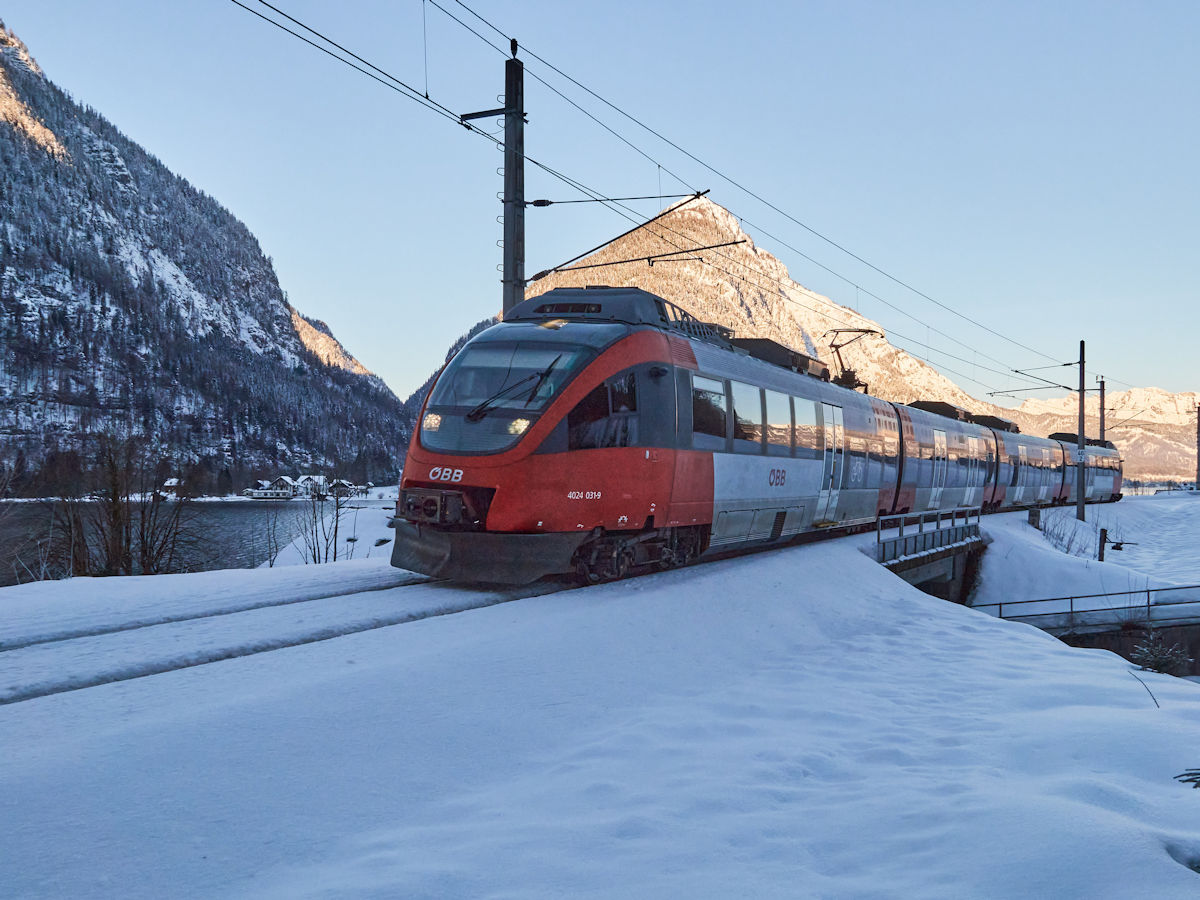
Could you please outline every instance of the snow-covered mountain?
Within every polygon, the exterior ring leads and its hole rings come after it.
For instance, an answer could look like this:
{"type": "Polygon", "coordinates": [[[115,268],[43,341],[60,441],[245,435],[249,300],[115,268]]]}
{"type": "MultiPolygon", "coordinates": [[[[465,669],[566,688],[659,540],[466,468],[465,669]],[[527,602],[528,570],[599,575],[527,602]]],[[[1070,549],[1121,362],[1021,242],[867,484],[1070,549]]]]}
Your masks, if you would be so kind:
{"type": "Polygon", "coordinates": [[[236,481],[281,467],[328,467],[358,459],[360,476],[379,481],[391,476],[403,455],[410,422],[398,397],[341,346],[325,324],[292,309],[255,237],[228,210],[169,170],[95,111],[79,105],[47,79],[25,46],[0,23],[0,436],[0,466],[19,464],[32,473],[49,454],[87,452],[90,437],[100,432],[143,436],[182,466],[199,463],[231,470],[236,481]]]}
{"type": "MultiPolygon", "coordinates": [[[[700,254],[681,253],[672,260],[555,273],[531,284],[526,296],[536,296],[555,287],[607,284],[639,287],[666,298],[701,319],[730,327],[740,336],[770,338],[824,360],[836,372],[827,331],[838,328],[872,329],[887,335],[883,326],[791,280],[785,264],[755,244],[731,213],[704,197],[580,260],[577,265],[625,260],[736,241],[745,242],[700,254]]],[[[1004,408],[973,397],[940,372],[879,336],[868,336],[841,350],[843,359],[876,396],[903,403],[919,400],[937,400],[1015,421],[1024,433],[1043,435],[1077,431],[1077,399],[1030,401],[1015,409],[1004,408]]],[[[1190,479],[1195,475],[1195,413],[1200,394],[1172,394],[1152,387],[1107,395],[1108,426],[1133,418],[1108,434],[1126,458],[1126,477],[1190,479]]],[[[1086,432],[1095,438],[1099,432],[1098,398],[1090,397],[1086,432]]]]}

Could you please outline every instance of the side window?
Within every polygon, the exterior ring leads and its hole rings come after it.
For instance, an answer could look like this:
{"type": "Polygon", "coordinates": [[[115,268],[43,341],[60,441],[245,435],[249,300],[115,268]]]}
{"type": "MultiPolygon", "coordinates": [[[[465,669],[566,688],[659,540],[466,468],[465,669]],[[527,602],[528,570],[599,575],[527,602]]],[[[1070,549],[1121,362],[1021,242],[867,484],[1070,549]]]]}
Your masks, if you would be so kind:
{"type": "Polygon", "coordinates": [[[570,450],[636,446],[638,442],[638,422],[635,372],[631,370],[607,380],[589,393],[568,415],[568,446],[570,450]]]}
{"type": "Polygon", "coordinates": [[[822,448],[822,435],[817,425],[817,405],[814,401],[793,396],[793,401],[795,417],[795,456],[802,458],[818,458],[822,448]]]}
{"type": "Polygon", "coordinates": [[[733,427],[734,449],[739,452],[752,453],[761,453],[763,437],[762,393],[759,388],[737,382],[731,382],[731,390],[733,401],[733,427]]]}
{"type": "Polygon", "coordinates": [[[791,399],[786,395],[769,390],[765,392],[766,406],[766,435],[768,455],[783,456],[791,455],[792,443],[791,399]]]}
{"type": "Polygon", "coordinates": [[[725,449],[727,413],[727,406],[724,382],[698,376],[694,376],[692,394],[693,446],[698,449],[710,449],[721,450],[725,449]]]}

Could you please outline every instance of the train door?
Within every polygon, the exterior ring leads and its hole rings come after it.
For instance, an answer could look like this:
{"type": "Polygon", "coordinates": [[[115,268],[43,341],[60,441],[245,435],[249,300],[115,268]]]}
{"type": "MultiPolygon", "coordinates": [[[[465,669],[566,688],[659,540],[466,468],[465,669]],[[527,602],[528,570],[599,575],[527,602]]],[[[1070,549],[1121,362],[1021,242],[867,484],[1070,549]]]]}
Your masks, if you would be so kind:
{"type": "Polygon", "coordinates": [[[942,494],[946,483],[948,465],[947,436],[945,431],[934,429],[933,434],[934,441],[933,458],[933,465],[929,505],[931,509],[940,507],[942,494]]]}
{"type": "Polygon", "coordinates": [[[1050,486],[1051,462],[1049,448],[1042,448],[1041,454],[1042,458],[1041,467],[1039,471],[1039,475],[1038,502],[1045,501],[1048,497],[1050,486]]]}
{"type": "Polygon", "coordinates": [[[966,444],[965,487],[961,505],[965,507],[973,507],[979,503],[979,484],[981,480],[979,476],[982,451],[982,442],[977,437],[967,437],[966,444]]]}
{"type": "Polygon", "coordinates": [[[1020,503],[1023,499],[1024,490],[1028,477],[1026,473],[1028,467],[1027,448],[1021,445],[1018,449],[1018,454],[1019,460],[1018,465],[1014,467],[1013,482],[1013,489],[1012,503],[1020,503]]]}
{"type": "Polygon", "coordinates": [[[835,522],[839,495],[843,479],[844,461],[844,437],[843,408],[822,402],[823,426],[823,472],[820,492],[818,496],[815,521],[835,522]]]}

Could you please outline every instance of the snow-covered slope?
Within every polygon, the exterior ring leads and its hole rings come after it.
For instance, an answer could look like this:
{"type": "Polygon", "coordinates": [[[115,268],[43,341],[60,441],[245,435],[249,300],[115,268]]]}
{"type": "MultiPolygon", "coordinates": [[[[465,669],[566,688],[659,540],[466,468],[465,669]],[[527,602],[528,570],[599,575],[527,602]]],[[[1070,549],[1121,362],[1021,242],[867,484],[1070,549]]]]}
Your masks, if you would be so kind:
{"type": "MultiPolygon", "coordinates": [[[[866,337],[843,349],[842,356],[875,395],[903,404],[915,400],[937,400],[1015,421],[1025,433],[1044,435],[1057,431],[1076,432],[1076,409],[1070,398],[1054,401],[1029,401],[1014,411],[976,398],[924,362],[889,343],[883,326],[793,281],[783,263],[756,244],[731,213],[704,197],[585,258],[579,264],[638,259],[654,254],[739,241],[745,243],[699,254],[682,254],[668,262],[607,267],[556,273],[534,283],[526,294],[533,297],[555,287],[601,284],[638,286],[666,298],[702,319],[733,328],[739,335],[770,338],[824,360],[836,371],[827,331],[837,328],[873,329],[886,335],[866,337]]],[[[1194,418],[1198,394],[1169,394],[1151,387],[1110,396],[1109,425],[1144,411],[1145,415],[1109,435],[1126,457],[1126,476],[1191,478],[1195,474],[1194,418]]],[[[1098,435],[1097,400],[1093,400],[1087,433],[1098,435]]]]}
{"type": "MultiPolygon", "coordinates": [[[[1107,652],[1071,649],[1044,634],[921,594],[867,559],[858,536],[421,621],[0,707],[0,822],[5,890],[16,896],[208,897],[906,897],[937,898],[1194,897],[1200,884],[1200,795],[1173,777],[1200,762],[1200,687],[1187,681],[1141,672],[1107,652]]],[[[21,596],[22,623],[53,621],[29,605],[68,608],[81,603],[77,583],[0,589],[0,604],[21,596]]],[[[248,591],[295,583],[296,569],[246,572],[248,591]]],[[[234,572],[188,577],[221,582],[228,603],[234,572]]],[[[446,586],[432,603],[447,603],[460,591],[446,586]]],[[[366,577],[369,564],[350,563],[346,572],[366,577]]],[[[203,591],[182,591],[193,609],[203,591]]]]}
{"type": "Polygon", "coordinates": [[[80,106],[47,79],[21,42],[0,24],[0,435],[0,467],[24,454],[23,467],[32,471],[52,453],[87,452],[97,432],[143,436],[181,467],[199,462],[233,471],[236,482],[283,467],[329,467],[356,457],[373,459],[370,479],[389,479],[403,455],[410,424],[398,398],[340,345],[325,324],[306,318],[288,304],[271,263],[252,234],[224,207],[174,174],[95,111],[80,106]]]}

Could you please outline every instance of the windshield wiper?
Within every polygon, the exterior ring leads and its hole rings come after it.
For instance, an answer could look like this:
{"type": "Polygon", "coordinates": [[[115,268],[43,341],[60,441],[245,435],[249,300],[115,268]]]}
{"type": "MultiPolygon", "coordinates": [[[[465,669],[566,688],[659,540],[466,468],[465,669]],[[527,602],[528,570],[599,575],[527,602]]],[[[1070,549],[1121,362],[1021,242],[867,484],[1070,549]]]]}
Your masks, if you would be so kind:
{"type": "Polygon", "coordinates": [[[537,381],[532,389],[526,402],[524,407],[528,408],[535,398],[538,391],[549,376],[557,364],[562,359],[562,354],[560,353],[539,376],[537,381]]]}
{"type": "Polygon", "coordinates": [[[520,388],[532,381],[541,377],[542,373],[535,372],[500,390],[477,405],[467,413],[465,417],[467,421],[478,421],[484,417],[491,408],[500,400],[514,393],[520,388]]]}

